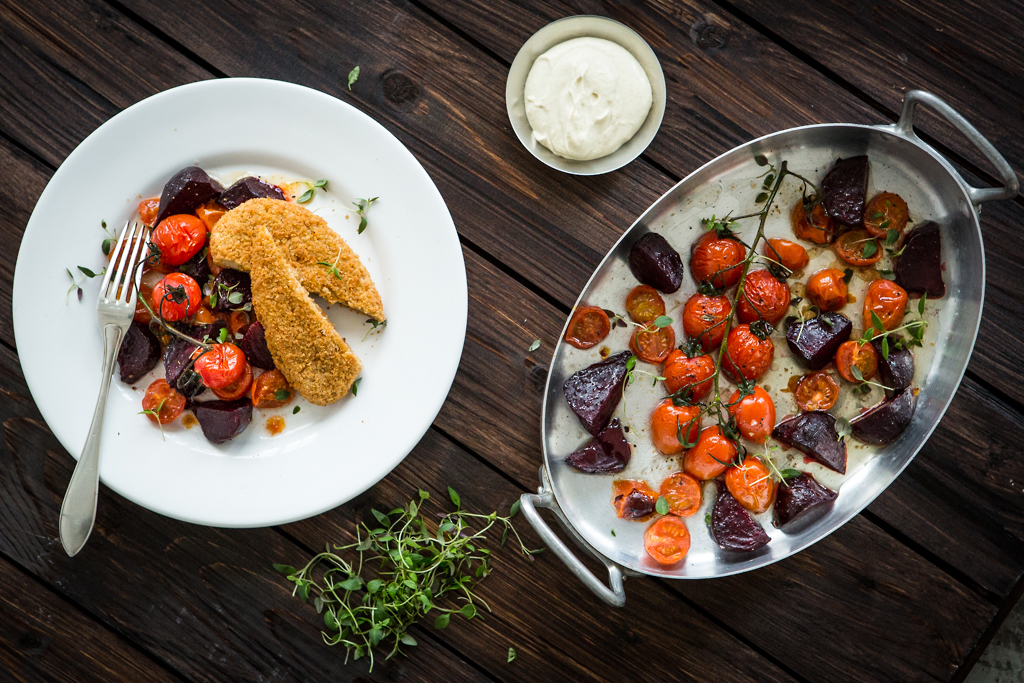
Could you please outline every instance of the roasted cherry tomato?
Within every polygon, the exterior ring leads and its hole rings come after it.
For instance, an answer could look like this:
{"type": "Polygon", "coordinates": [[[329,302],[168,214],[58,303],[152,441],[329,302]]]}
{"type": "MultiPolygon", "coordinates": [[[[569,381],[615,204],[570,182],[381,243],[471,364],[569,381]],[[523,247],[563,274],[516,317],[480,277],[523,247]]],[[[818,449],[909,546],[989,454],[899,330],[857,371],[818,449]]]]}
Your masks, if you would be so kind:
{"type": "Polygon", "coordinates": [[[807,240],[819,244],[825,244],[831,242],[835,237],[832,220],[826,213],[821,203],[817,204],[809,214],[805,209],[801,198],[795,205],[791,214],[791,221],[794,233],[798,238],[807,240]]]}
{"type": "Polygon", "coordinates": [[[155,313],[167,321],[172,322],[190,317],[198,311],[201,305],[202,295],[200,288],[194,279],[182,273],[170,273],[163,278],[154,286],[151,296],[151,305],[155,313]]]}
{"type": "Polygon", "coordinates": [[[151,227],[155,225],[158,214],[160,201],[160,197],[150,197],[139,202],[138,209],[141,220],[146,226],[151,227]]]}
{"type": "Polygon", "coordinates": [[[652,325],[647,328],[637,329],[630,338],[629,349],[642,361],[653,364],[659,364],[665,361],[675,346],[675,333],[670,325],[659,328],[652,325]]]}
{"type": "Polygon", "coordinates": [[[698,355],[691,357],[679,349],[675,349],[669,355],[665,361],[663,372],[665,389],[671,394],[675,394],[684,388],[689,389],[689,401],[694,402],[702,400],[710,390],[713,384],[713,377],[715,370],[715,362],[709,354],[698,355]]]}
{"type": "Polygon", "coordinates": [[[801,272],[809,263],[809,257],[805,247],[789,240],[779,238],[767,239],[762,249],[764,256],[773,259],[792,272],[801,272]]]}
{"type": "Polygon", "coordinates": [[[765,512],[772,505],[775,494],[775,484],[772,479],[770,470],[761,460],[755,457],[748,456],[739,466],[730,468],[725,476],[725,480],[727,488],[741,506],[755,514],[765,512]]]}
{"type": "Polygon", "coordinates": [[[838,397],[839,387],[830,374],[824,371],[817,371],[805,375],[797,382],[794,393],[797,404],[803,411],[826,411],[832,408],[838,397]]]}
{"type": "Polygon", "coordinates": [[[566,331],[565,340],[574,346],[581,349],[588,349],[601,342],[609,333],[611,327],[609,317],[599,306],[584,306],[576,309],[570,321],[566,331]]]}
{"type": "Polygon", "coordinates": [[[665,315],[666,309],[664,300],[654,288],[647,285],[640,285],[633,289],[628,296],[626,302],[627,313],[634,322],[644,325],[652,323],[659,317],[665,315]]]}
{"type": "Polygon", "coordinates": [[[225,213],[224,208],[215,202],[210,202],[196,209],[196,214],[208,230],[212,231],[214,226],[225,213]]]}
{"type": "Polygon", "coordinates": [[[722,430],[718,425],[713,425],[702,430],[695,446],[688,451],[684,458],[684,471],[698,480],[704,481],[713,479],[721,475],[735,461],[737,454],[737,448],[734,442],[726,438],[722,430]]]}
{"type": "Polygon", "coordinates": [[[282,372],[277,369],[261,373],[252,384],[251,399],[255,408],[275,408],[288,404],[294,397],[294,392],[282,372]]]}
{"type": "Polygon", "coordinates": [[[152,321],[152,317],[143,302],[143,298],[147,302],[153,301],[152,294],[152,289],[144,285],[140,285],[133,319],[137,322],[143,325],[147,325],[152,321]]]}
{"type": "Polygon", "coordinates": [[[713,287],[720,288],[730,287],[738,282],[742,274],[742,264],[746,256],[746,248],[736,240],[720,237],[714,232],[709,232],[698,239],[693,248],[691,256],[691,273],[697,282],[709,282],[713,287]]]}
{"type": "Polygon", "coordinates": [[[754,393],[740,398],[740,393],[737,389],[730,397],[728,411],[735,418],[737,428],[744,438],[757,443],[765,444],[774,429],[776,415],[774,403],[770,395],[761,386],[754,386],[754,393]]]}
{"type": "Polygon", "coordinates": [[[243,397],[249,394],[253,381],[253,375],[251,367],[249,363],[245,363],[242,375],[232,383],[226,387],[219,389],[212,389],[213,393],[221,400],[235,400],[243,397]]]}
{"type": "Polygon", "coordinates": [[[696,406],[676,406],[671,399],[666,399],[657,406],[651,415],[651,434],[654,445],[662,454],[673,455],[681,452],[688,446],[693,444],[697,441],[700,431],[700,408],[696,406]]]}
{"type": "Polygon", "coordinates": [[[196,324],[211,324],[215,322],[217,318],[206,304],[208,299],[204,298],[204,302],[196,313],[194,320],[196,324]]]}
{"type": "Polygon", "coordinates": [[[228,328],[231,335],[234,339],[239,339],[239,335],[244,335],[251,323],[250,314],[246,311],[240,310],[236,310],[231,312],[228,318],[228,328]]]}
{"type": "Polygon", "coordinates": [[[888,192],[883,192],[872,199],[866,207],[863,222],[867,231],[877,237],[886,237],[889,229],[894,229],[903,234],[909,219],[909,212],[907,204],[899,195],[888,192]]]}
{"type": "Polygon", "coordinates": [[[184,409],[186,402],[185,397],[170,386],[166,379],[157,379],[149,385],[142,400],[142,407],[147,417],[155,423],[168,424],[180,416],[184,409]]]}
{"type": "Polygon", "coordinates": [[[224,268],[216,264],[213,260],[211,251],[207,249],[206,261],[212,275],[217,276],[224,268]]]}
{"type": "Polygon", "coordinates": [[[872,344],[868,343],[861,344],[857,341],[847,341],[840,345],[835,357],[836,367],[841,377],[850,382],[858,382],[862,380],[871,380],[877,372],[878,364],[878,355],[872,344]],[[853,367],[857,369],[861,376],[859,380],[853,373],[853,367]]]}
{"type": "Polygon", "coordinates": [[[749,380],[757,380],[766,373],[774,359],[774,344],[769,336],[763,340],[753,333],[747,323],[736,327],[730,331],[726,345],[726,355],[723,361],[723,368],[735,378],[742,377],[749,380]]]}
{"type": "Polygon", "coordinates": [[[866,230],[852,230],[843,234],[838,238],[833,246],[835,253],[843,260],[851,265],[860,267],[873,265],[883,257],[883,249],[876,239],[866,230]]]}
{"type": "Polygon", "coordinates": [[[790,304],[790,291],[788,285],[778,279],[765,269],[760,269],[749,272],[744,280],[743,291],[739,298],[737,305],[737,314],[740,321],[744,323],[752,323],[760,317],[773,326],[777,324],[783,317],[790,304]]]}
{"type": "Polygon", "coordinates": [[[247,364],[244,353],[236,345],[229,343],[221,343],[213,345],[211,350],[204,353],[197,358],[194,364],[194,369],[200,376],[207,387],[213,389],[225,389],[229,387],[243,376],[247,364]]]}
{"type": "Polygon", "coordinates": [[[665,479],[660,488],[660,495],[666,498],[670,514],[683,517],[693,515],[700,508],[702,500],[702,491],[700,483],[691,476],[683,472],[676,472],[665,479]]]}
{"type": "Polygon", "coordinates": [[[666,516],[658,519],[644,532],[644,547],[648,554],[657,562],[662,565],[670,565],[675,564],[683,560],[688,552],[690,545],[690,536],[685,522],[677,517],[671,516],[666,516]]]}
{"type": "Polygon", "coordinates": [[[844,277],[844,272],[833,268],[816,271],[808,281],[806,288],[806,295],[822,312],[829,311],[838,311],[846,305],[848,289],[844,277]]]}
{"type": "Polygon", "coordinates": [[[901,323],[904,317],[908,300],[908,294],[902,287],[891,281],[883,279],[877,279],[870,284],[865,297],[863,308],[863,325],[865,330],[875,327],[871,314],[873,311],[887,331],[897,328],[901,323]]]}
{"type": "Polygon", "coordinates": [[[643,520],[653,514],[655,505],[658,495],[651,487],[641,480],[615,480],[612,489],[613,497],[612,501],[620,518],[632,520],[643,520]]]}
{"type": "Polygon", "coordinates": [[[197,216],[186,214],[171,215],[161,221],[152,232],[151,241],[160,251],[160,260],[162,264],[169,266],[176,266],[186,263],[202,248],[206,241],[207,230],[203,222],[197,216]]]}
{"type": "Polygon", "coordinates": [[[689,338],[698,340],[705,351],[719,347],[725,336],[727,320],[732,311],[732,306],[728,298],[724,296],[708,296],[698,293],[690,297],[684,307],[683,316],[683,330],[689,338]]]}

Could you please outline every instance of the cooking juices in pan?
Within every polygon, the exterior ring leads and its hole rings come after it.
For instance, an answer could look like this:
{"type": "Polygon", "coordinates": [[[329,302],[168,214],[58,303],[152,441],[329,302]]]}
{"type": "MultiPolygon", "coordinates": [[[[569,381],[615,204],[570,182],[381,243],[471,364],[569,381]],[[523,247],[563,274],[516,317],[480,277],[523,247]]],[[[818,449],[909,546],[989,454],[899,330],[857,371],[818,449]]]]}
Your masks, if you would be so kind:
{"type": "Polygon", "coordinates": [[[883,447],[898,438],[914,418],[918,389],[913,386],[915,350],[925,345],[927,301],[944,295],[940,226],[930,221],[912,225],[913,208],[899,195],[882,190],[869,194],[870,160],[865,156],[837,160],[821,179],[758,156],[763,173],[753,184],[753,212],[702,216],[703,231],[685,260],[660,233],[647,233],[634,242],[627,262],[636,285],[624,300],[577,307],[565,339],[578,349],[592,349],[606,340],[613,329],[628,327],[628,351],[601,347],[601,360],[582,367],[563,384],[564,395],[583,428],[594,437],[565,459],[582,476],[608,476],[610,502],[624,524],[647,524],[643,545],[653,561],[666,566],[684,561],[694,534],[708,534],[723,552],[750,553],[769,545],[766,523],[785,529],[811,509],[831,504],[848,470],[848,448],[883,447]],[[651,446],[679,470],[653,481],[609,476],[629,469],[632,448],[651,446]],[[663,396],[641,425],[619,416],[633,385],[645,381],[663,396]],[[698,290],[684,303],[668,305],[664,298],[680,289],[686,262],[698,290]],[[765,227],[780,216],[789,219],[791,234],[767,240],[765,227]],[[794,205],[774,207],[796,187],[794,205]],[[777,406],[795,408],[777,416],[777,406]],[[695,515],[705,500],[706,515],[695,515]]]}

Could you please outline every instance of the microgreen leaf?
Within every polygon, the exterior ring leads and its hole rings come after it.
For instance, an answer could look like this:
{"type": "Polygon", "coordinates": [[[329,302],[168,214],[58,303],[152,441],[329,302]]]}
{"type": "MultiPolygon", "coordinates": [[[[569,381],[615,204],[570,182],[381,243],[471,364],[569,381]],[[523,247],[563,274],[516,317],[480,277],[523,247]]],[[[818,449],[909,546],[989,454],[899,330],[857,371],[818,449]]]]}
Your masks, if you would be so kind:
{"type": "Polygon", "coordinates": [[[515,517],[519,512],[521,503],[520,499],[516,499],[510,507],[509,514],[508,516],[511,518],[515,517]]]}
{"type": "Polygon", "coordinates": [[[517,656],[517,652],[513,647],[509,647],[508,652],[507,659],[507,663],[511,663],[515,660],[517,656]]]}
{"type": "Polygon", "coordinates": [[[218,341],[221,343],[226,343],[228,339],[229,332],[227,328],[220,328],[218,335],[218,341]]]}
{"type": "Polygon", "coordinates": [[[291,396],[291,392],[285,389],[279,389],[274,392],[274,399],[280,402],[287,401],[291,396]]]}
{"type": "Polygon", "coordinates": [[[290,565],[282,564],[278,564],[276,563],[272,565],[275,571],[283,575],[288,576],[296,573],[296,569],[290,565]]]}
{"type": "Polygon", "coordinates": [[[293,409],[292,413],[294,414],[298,414],[300,411],[300,406],[295,406],[293,409]]]}
{"type": "Polygon", "coordinates": [[[889,356],[889,347],[888,336],[883,336],[881,343],[881,348],[882,354],[884,359],[888,360],[889,356]]]}
{"type": "Polygon", "coordinates": [[[755,163],[759,166],[764,166],[768,165],[768,162],[766,156],[762,154],[759,154],[754,156],[755,163]]]}
{"type": "Polygon", "coordinates": [[[856,380],[860,381],[864,381],[864,378],[862,372],[859,367],[855,365],[851,365],[850,370],[851,374],[855,377],[856,380]]]}
{"type": "Polygon", "coordinates": [[[919,301],[918,308],[918,312],[920,316],[924,316],[927,294],[923,294],[919,301]]]}
{"type": "Polygon", "coordinates": [[[659,496],[656,502],[655,509],[658,514],[663,515],[667,515],[669,511],[669,504],[664,496],[659,496]]]}
{"type": "Polygon", "coordinates": [[[849,284],[853,276],[853,270],[849,268],[844,269],[844,274],[843,281],[847,284],[849,284]]]}
{"type": "Polygon", "coordinates": [[[314,182],[313,185],[314,188],[320,188],[326,190],[329,181],[325,179],[321,179],[314,182]]]}
{"type": "Polygon", "coordinates": [[[843,440],[843,438],[850,435],[852,431],[848,418],[841,417],[836,419],[835,426],[839,441],[843,440]]]}
{"type": "Polygon", "coordinates": [[[768,199],[769,195],[767,192],[762,192],[757,195],[754,202],[759,204],[764,202],[768,199]]]}
{"type": "Polygon", "coordinates": [[[875,240],[871,239],[863,244],[861,256],[866,259],[871,257],[875,255],[878,251],[878,246],[875,240]]]}
{"type": "Polygon", "coordinates": [[[540,348],[541,344],[541,339],[535,339],[528,348],[528,352],[533,352],[540,348]]]}
{"type": "Polygon", "coordinates": [[[654,326],[658,328],[663,328],[669,326],[673,323],[673,319],[666,315],[661,315],[654,320],[654,326]]]}
{"type": "Polygon", "coordinates": [[[887,247],[891,247],[895,245],[899,238],[899,231],[893,229],[889,229],[886,234],[886,240],[885,244],[887,247]]]}
{"type": "Polygon", "coordinates": [[[312,188],[308,188],[296,201],[297,203],[302,204],[307,203],[312,200],[315,194],[315,190],[312,188]]]}
{"type": "Polygon", "coordinates": [[[787,468],[780,471],[780,475],[783,480],[797,477],[801,475],[801,471],[796,469],[791,468],[787,468]]]}
{"type": "Polygon", "coordinates": [[[360,74],[360,67],[357,65],[349,72],[347,80],[347,88],[351,91],[352,87],[358,79],[360,74]]]}
{"type": "Polygon", "coordinates": [[[439,630],[447,627],[449,623],[450,619],[450,613],[444,613],[435,618],[434,623],[434,627],[439,630]]]}
{"type": "Polygon", "coordinates": [[[456,508],[461,508],[461,501],[459,496],[457,492],[449,485],[447,488],[450,500],[454,504],[456,508]]]}
{"type": "Polygon", "coordinates": [[[361,382],[362,378],[360,377],[353,382],[352,388],[352,392],[353,396],[357,396],[358,388],[358,387],[361,382]]]}

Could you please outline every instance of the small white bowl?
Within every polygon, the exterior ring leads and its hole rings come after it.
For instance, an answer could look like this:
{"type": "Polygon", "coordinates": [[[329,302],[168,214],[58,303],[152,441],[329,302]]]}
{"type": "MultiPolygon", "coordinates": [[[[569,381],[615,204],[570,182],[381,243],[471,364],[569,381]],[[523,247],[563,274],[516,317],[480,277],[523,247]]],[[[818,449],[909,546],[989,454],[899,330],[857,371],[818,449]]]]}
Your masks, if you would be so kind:
{"type": "Polygon", "coordinates": [[[657,133],[663,119],[666,103],[666,88],[664,74],[655,53],[643,38],[630,28],[614,20],[599,16],[581,15],[560,19],[542,28],[526,41],[516,56],[510,68],[506,86],[506,103],[511,124],[520,141],[535,157],[548,166],[574,175],[596,175],[613,171],[631,162],[646,149],[657,133]],[[524,98],[526,80],[535,60],[553,46],[577,37],[596,37],[614,42],[630,52],[642,66],[651,84],[653,97],[652,106],[644,122],[632,138],[611,154],[588,161],[571,160],[557,155],[535,140],[526,114],[524,98]]]}

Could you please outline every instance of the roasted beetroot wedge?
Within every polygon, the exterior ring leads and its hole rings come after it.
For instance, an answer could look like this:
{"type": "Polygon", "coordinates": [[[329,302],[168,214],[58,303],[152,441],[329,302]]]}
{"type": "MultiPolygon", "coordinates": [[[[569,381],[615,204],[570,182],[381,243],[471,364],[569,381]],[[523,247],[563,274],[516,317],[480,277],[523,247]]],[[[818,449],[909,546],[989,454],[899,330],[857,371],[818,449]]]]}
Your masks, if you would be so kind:
{"type": "Polygon", "coordinates": [[[212,308],[217,311],[226,312],[251,308],[252,295],[251,286],[251,277],[248,273],[232,269],[224,268],[216,277],[213,283],[211,294],[212,308]]]}
{"type": "Polygon", "coordinates": [[[871,445],[884,446],[895,440],[909,426],[916,408],[916,397],[913,389],[908,388],[893,398],[885,400],[849,421],[853,437],[860,441],[871,445]]]}
{"type": "Polygon", "coordinates": [[[160,343],[148,326],[133,321],[126,334],[118,353],[117,359],[121,381],[128,384],[135,383],[156,366],[160,359],[161,352],[160,343]]]}
{"type": "Polygon", "coordinates": [[[622,396],[623,390],[623,381],[627,372],[626,365],[632,354],[628,351],[624,351],[576,372],[564,382],[563,391],[571,410],[575,413],[583,427],[596,437],[608,423],[622,396]]]}
{"type": "Polygon", "coordinates": [[[868,156],[858,156],[838,160],[822,181],[822,204],[827,214],[835,221],[845,226],[856,228],[863,228],[863,215],[865,210],[869,168],[868,156]]]}
{"type": "Polygon", "coordinates": [[[908,349],[897,349],[890,338],[887,354],[883,353],[882,339],[876,339],[872,343],[877,353],[878,359],[878,382],[885,386],[885,398],[893,398],[912,385],[915,369],[915,363],[913,353],[908,349]]]}
{"type": "Polygon", "coordinates": [[[196,166],[189,166],[175,173],[164,186],[161,196],[158,213],[157,222],[171,215],[193,213],[199,206],[218,197],[223,190],[221,184],[212,178],[202,169],[196,166]]]}
{"type": "Polygon", "coordinates": [[[902,252],[895,264],[895,282],[906,290],[909,294],[920,296],[926,293],[929,298],[940,298],[945,295],[946,289],[942,274],[941,243],[941,230],[937,223],[930,221],[918,226],[908,235],[902,252]]]}
{"type": "Polygon", "coordinates": [[[251,422],[253,407],[251,401],[247,398],[231,401],[224,401],[220,400],[191,403],[190,408],[197,419],[204,435],[210,442],[217,444],[225,443],[242,433],[251,422]]]}
{"type": "Polygon", "coordinates": [[[852,332],[852,322],[839,312],[824,312],[816,317],[803,322],[792,318],[786,332],[787,344],[796,359],[811,370],[819,370],[832,361],[840,345],[849,340],[852,332]]]}
{"type": "Polygon", "coordinates": [[[711,533],[716,543],[723,549],[747,552],[758,550],[769,543],[770,538],[766,532],[736,500],[721,481],[718,481],[718,496],[711,513],[711,533]]]}
{"type": "Polygon", "coordinates": [[[273,370],[276,366],[266,342],[265,331],[261,323],[257,321],[249,326],[238,345],[251,365],[267,370],[273,370]]]}
{"type": "Polygon", "coordinates": [[[682,260],[679,254],[667,241],[663,236],[657,233],[647,233],[641,237],[632,245],[628,259],[630,270],[640,282],[662,292],[675,293],[681,285],[684,270],[682,260]]]}
{"type": "Polygon", "coordinates": [[[847,450],[844,438],[840,438],[835,427],[835,418],[827,412],[807,412],[785,419],[777,424],[772,433],[773,438],[787,446],[796,449],[827,467],[845,475],[847,462],[847,450]]]}
{"type": "Polygon", "coordinates": [[[619,419],[615,418],[596,436],[566,458],[567,464],[582,472],[589,473],[614,473],[622,471],[628,463],[631,457],[631,446],[625,438],[619,419]]]}
{"type": "Polygon", "coordinates": [[[812,475],[804,472],[799,475],[785,480],[784,484],[778,486],[774,506],[774,521],[776,526],[781,527],[799,516],[811,508],[831,502],[837,497],[837,493],[817,482],[812,475]]]}
{"type": "Polygon", "coordinates": [[[218,199],[218,203],[226,209],[231,210],[251,199],[260,198],[269,198],[285,201],[285,195],[278,187],[267,183],[259,178],[252,176],[248,176],[237,181],[224,191],[218,199]]]}

